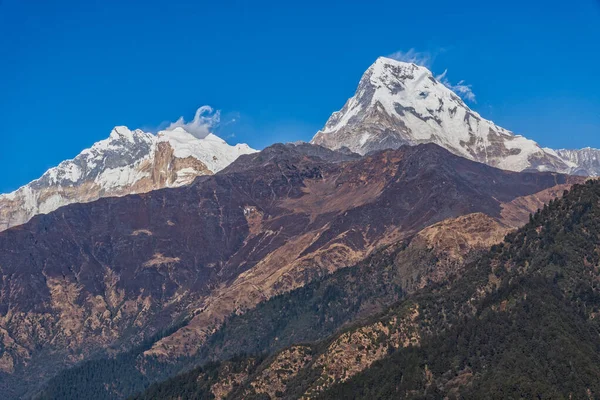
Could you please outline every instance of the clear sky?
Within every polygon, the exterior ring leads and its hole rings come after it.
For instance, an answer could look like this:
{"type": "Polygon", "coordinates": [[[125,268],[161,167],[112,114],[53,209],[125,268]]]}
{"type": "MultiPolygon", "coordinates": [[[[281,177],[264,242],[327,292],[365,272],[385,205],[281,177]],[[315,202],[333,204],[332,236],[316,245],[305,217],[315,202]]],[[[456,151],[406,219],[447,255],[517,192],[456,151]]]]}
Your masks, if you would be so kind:
{"type": "Polygon", "coordinates": [[[228,122],[217,132],[231,142],[245,142],[258,149],[277,141],[308,140],[353,93],[362,74],[379,55],[413,51],[427,60],[436,75],[447,69],[447,76],[453,83],[463,80],[471,86],[477,101],[469,104],[481,114],[504,127],[551,147],[600,147],[600,4],[598,0],[440,1],[249,1],[124,1],[0,0],[0,192],[10,191],[41,175],[45,170],[107,136],[114,125],[154,129],[181,116],[191,118],[198,107],[206,104],[222,111],[222,120],[228,122]]]}

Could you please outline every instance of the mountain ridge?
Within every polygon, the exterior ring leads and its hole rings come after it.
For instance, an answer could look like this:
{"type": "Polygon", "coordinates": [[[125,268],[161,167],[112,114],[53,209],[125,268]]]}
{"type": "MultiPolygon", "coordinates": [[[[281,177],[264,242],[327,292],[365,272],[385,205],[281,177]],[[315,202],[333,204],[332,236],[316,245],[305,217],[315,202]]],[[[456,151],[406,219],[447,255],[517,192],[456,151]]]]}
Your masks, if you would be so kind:
{"type": "MultiPolygon", "coordinates": [[[[227,344],[217,342],[225,334],[237,347],[252,350],[274,349],[293,336],[296,325],[277,319],[277,312],[267,315],[278,328],[245,336],[222,325],[234,321],[262,321],[252,309],[273,307],[269,300],[308,285],[307,293],[313,296],[308,309],[294,294],[289,305],[309,320],[314,310],[339,318],[322,332],[312,324],[305,338],[313,341],[354,320],[433,284],[437,289],[461,274],[474,249],[480,252],[526,221],[531,213],[584,177],[600,169],[596,149],[550,150],[484,119],[422,66],[380,58],[366,71],[355,94],[310,143],[275,144],[258,153],[246,145],[231,146],[218,137],[181,120],[155,135],[121,126],[115,127],[108,137],[46,172],[42,177],[0,199],[0,238],[0,393],[12,395],[31,394],[58,370],[98,356],[108,356],[140,350],[126,366],[140,374],[135,382],[138,389],[146,383],[146,369],[201,357],[213,360],[228,353],[227,344]],[[399,248],[386,255],[395,260],[381,271],[359,266],[360,261],[400,243],[399,248]],[[335,311],[327,301],[341,294],[348,309],[335,311]],[[371,281],[393,277],[394,281],[357,287],[364,272],[371,281]],[[331,291],[320,292],[314,282],[327,282],[331,291]],[[354,265],[354,270],[327,278],[354,265]],[[287,335],[280,341],[277,329],[287,335]]],[[[319,358],[317,369],[326,373],[310,384],[309,396],[316,396],[362,372],[359,358],[371,363],[387,358],[388,352],[420,344],[425,334],[418,325],[423,308],[408,306],[402,312],[331,343],[334,352],[319,358]],[[387,347],[361,348],[373,336],[384,337],[394,335],[387,347]]],[[[275,397],[286,388],[277,374],[268,372],[243,392],[229,381],[216,391],[242,396],[253,391],[275,397]],[[275,388],[268,380],[279,380],[275,388]]],[[[309,347],[297,346],[270,357],[279,371],[291,360],[297,373],[311,356],[309,347]]]]}
{"type": "MultiPolygon", "coordinates": [[[[500,127],[469,108],[459,96],[441,82],[425,67],[380,56],[364,73],[354,96],[349,99],[341,110],[333,113],[322,130],[316,133],[310,142],[336,150],[346,148],[355,153],[364,154],[372,151],[426,143],[435,143],[460,156],[506,170],[519,171],[529,170],[550,171],[586,176],[600,176],[600,150],[588,148],[577,150],[554,150],[540,147],[537,143],[500,127]]],[[[155,135],[138,129],[133,131],[124,126],[115,126],[107,139],[101,140],[72,159],[64,161],[47,171],[39,178],[10,193],[0,195],[0,231],[25,222],[37,213],[46,213],[66,204],[91,201],[101,197],[123,195],[188,184],[197,176],[219,172],[240,155],[256,152],[244,144],[229,146],[226,142],[204,129],[194,134],[185,130],[187,126],[182,119],[155,135]]],[[[207,106],[197,110],[194,123],[210,123],[211,119],[203,114],[213,111],[207,106]]]]}
{"type": "Polygon", "coordinates": [[[39,178],[10,193],[0,195],[0,231],[26,222],[36,214],[45,214],[67,204],[93,201],[101,197],[116,196],[146,192],[166,187],[176,187],[191,183],[198,176],[216,173],[234,161],[239,156],[257,151],[244,144],[231,146],[211,132],[200,139],[180,126],[154,134],[137,129],[133,131],[124,126],[115,126],[107,138],[95,143],[89,148],[85,149],[72,159],[63,161],[57,166],[49,169],[39,178]]]}

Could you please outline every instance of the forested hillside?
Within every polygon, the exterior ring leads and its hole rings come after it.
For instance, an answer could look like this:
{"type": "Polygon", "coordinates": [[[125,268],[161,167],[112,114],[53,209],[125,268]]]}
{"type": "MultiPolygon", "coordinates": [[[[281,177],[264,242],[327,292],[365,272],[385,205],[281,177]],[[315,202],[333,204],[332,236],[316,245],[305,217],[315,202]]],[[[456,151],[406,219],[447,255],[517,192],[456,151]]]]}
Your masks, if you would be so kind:
{"type": "Polygon", "coordinates": [[[155,379],[164,378],[186,368],[232,357],[240,353],[259,354],[271,352],[298,342],[314,341],[332,334],[343,325],[351,321],[380,312],[404,296],[409,283],[408,269],[422,270],[424,275],[437,264],[438,258],[434,251],[425,249],[419,244],[410,245],[407,241],[381,249],[356,266],[344,269],[299,289],[275,297],[244,314],[231,316],[207,341],[195,357],[181,359],[178,363],[162,363],[154,359],[139,357],[152,345],[140,346],[116,357],[88,361],[78,366],[62,372],[46,386],[39,399],[65,399],[70,398],[87,399],[111,398],[138,392],[155,379]]]}
{"type": "Polygon", "coordinates": [[[552,202],[540,212],[532,216],[530,223],[516,233],[508,235],[507,239],[474,265],[471,273],[447,291],[424,294],[415,299],[433,320],[423,327],[441,328],[442,334],[430,336],[422,345],[400,350],[352,379],[331,389],[321,398],[342,398],[350,393],[357,398],[388,398],[399,395],[416,398],[452,394],[462,398],[596,398],[600,393],[600,347],[598,314],[600,305],[600,182],[590,181],[585,185],[576,187],[562,199],[552,202]],[[438,320],[443,312],[445,321],[438,320]]]}
{"type": "MultiPolygon", "coordinates": [[[[598,321],[600,302],[600,182],[590,181],[584,185],[576,186],[560,200],[554,201],[532,217],[529,223],[468,265],[465,273],[424,289],[391,307],[385,312],[360,323],[346,328],[328,339],[312,344],[294,345],[272,355],[230,387],[227,398],[423,398],[593,398],[600,394],[600,328],[598,321]]],[[[182,390],[182,376],[151,388],[137,399],[170,398],[190,398],[182,390]]],[[[225,398],[222,392],[215,396],[214,385],[201,391],[204,398],[225,398]]],[[[203,371],[188,372],[187,381],[198,379],[203,371]]],[[[222,374],[219,379],[224,382],[232,380],[230,374],[222,374]]]]}
{"type": "Polygon", "coordinates": [[[291,292],[277,296],[240,315],[233,315],[204,343],[195,357],[183,358],[176,363],[164,363],[141,355],[149,346],[142,346],[113,358],[92,360],[61,373],[49,382],[43,392],[43,398],[61,399],[66,398],[91,399],[120,397],[135,393],[153,381],[163,379],[180,371],[213,361],[224,360],[242,353],[249,354],[271,353],[295,343],[316,341],[332,334],[341,327],[355,321],[371,317],[423,286],[446,281],[451,276],[461,273],[466,260],[475,258],[488,243],[496,243],[505,229],[491,218],[481,214],[474,214],[427,228],[414,237],[380,249],[355,266],[343,269],[291,292]],[[461,234],[466,242],[460,251],[448,252],[448,248],[453,248],[461,234]],[[479,242],[472,230],[477,230],[488,239],[479,242]],[[430,238],[433,234],[435,245],[430,238]]]}

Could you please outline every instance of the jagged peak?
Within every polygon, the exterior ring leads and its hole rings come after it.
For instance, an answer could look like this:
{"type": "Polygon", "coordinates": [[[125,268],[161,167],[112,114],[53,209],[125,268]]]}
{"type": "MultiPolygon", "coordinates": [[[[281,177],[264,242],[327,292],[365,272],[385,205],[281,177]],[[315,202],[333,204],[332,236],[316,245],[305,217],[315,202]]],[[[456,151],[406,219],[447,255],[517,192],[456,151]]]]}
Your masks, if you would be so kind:
{"type": "Polygon", "coordinates": [[[345,146],[356,152],[363,154],[376,150],[399,147],[404,144],[435,143],[458,155],[504,169],[519,171],[530,168],[566,172],[573,166],[554,152],[545,151],[535,142],[501,127],[472,110],[453,90],[437,79],[428,68],[413,63],[400,61],[380,56],[363,75],[354,96],[350,98],[339,112],[333,113],[322,130],[317,133],[311,142],[335,149],[345,146]]]}
{"type": "Polygon", "coordinates": [[[371,66],[380,65],[388,65],[401,67],[409,69],[418,69],[429,70],[425,67],[412,62],[408,62],[397,60],[393,58],[383,56],[379,56],[376,60],[371,66]]]}
{"type": "Polygon", "coordinates": [[[117,139],[124,138],[132,142],[134,141],[134,132],[130,130],[127,126],[115,126],[111,131],[109,137],[109,138],[113,139],[117,139]]]}
{"type": "Polygon", "coordinates": [[[385,57],[379,57],[369,68],[365,73],[365,76],[368,76],[371,81],[381,81],[386,82],[390,80],[404,81],[411,80],[417,80],[425,78],[430,78],[437,83],[432,73],[428,68],[412,63],[400,61],[385,57]]]}

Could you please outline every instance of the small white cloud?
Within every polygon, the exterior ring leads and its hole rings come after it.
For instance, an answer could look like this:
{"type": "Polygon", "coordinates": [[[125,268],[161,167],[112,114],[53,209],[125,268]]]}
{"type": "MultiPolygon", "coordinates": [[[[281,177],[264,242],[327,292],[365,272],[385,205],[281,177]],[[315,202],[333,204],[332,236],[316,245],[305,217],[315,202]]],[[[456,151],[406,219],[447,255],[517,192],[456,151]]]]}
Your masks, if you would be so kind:
{"type": "Polygon", "coordinates": [[[182,116],[177,121],[170,124],[165,130],[172,130],[178,127],[182,128],[196,137],[200,139],[205,138],[211,131],[214,128],[220,123],[220,110],[214,111],[212,107],[206,105],[198,108],[192,121],[186,122],[182,116]]]}
{"type": "Polygon", "coordinates": [[[435,58],[431,53],[427,52],[421,52],[417,51],[413,48],[412,48],[405,52],[403,51],[397,51],[387,56],[389,58],[404,62],[412,63],[429,68],[430,68],[434,58],[435,58]]]}
{"type": "Polygon", "coordinates": [[[447,69],[441,74],[436,76],[435,78],[444,85],[456,93],[464,99],[468,100],[472,102],[476,102],[476,97],[472,90],[472,85],[466,84],[464,80],[459,81],[457,84],[452,84],[446,77],[448,71],[447,69]]]}

